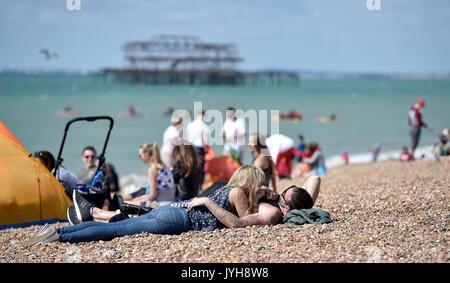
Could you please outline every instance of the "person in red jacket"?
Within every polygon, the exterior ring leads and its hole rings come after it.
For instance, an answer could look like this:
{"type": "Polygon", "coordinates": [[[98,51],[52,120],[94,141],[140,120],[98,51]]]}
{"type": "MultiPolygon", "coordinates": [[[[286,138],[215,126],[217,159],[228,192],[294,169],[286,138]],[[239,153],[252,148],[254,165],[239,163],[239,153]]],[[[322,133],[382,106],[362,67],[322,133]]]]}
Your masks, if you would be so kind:
{"type": "Polygon", "coordinates": [[[414,152],[416,148],[418,145],[421,132],[421,127],[423,126],[427,128],[430,132],[433,129],[422,120],[422,116],[421,109],[425,107],[425,103],[424,99],[420,98],[419,98],[415,104],[415,105],[410,108],[408,117],[408,121],[410,128],[411,143],[410,154],[413,159],[414,157],[414,152]]]}

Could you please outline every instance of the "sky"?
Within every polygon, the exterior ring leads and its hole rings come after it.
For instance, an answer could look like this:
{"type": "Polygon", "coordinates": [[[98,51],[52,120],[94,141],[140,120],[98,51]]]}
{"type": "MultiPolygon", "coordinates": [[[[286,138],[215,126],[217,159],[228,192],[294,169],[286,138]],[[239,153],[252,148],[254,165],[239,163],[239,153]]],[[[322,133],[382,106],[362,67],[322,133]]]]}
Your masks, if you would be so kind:
{"type": "Polygon", "coordinates": [[[396,73],[433,73],[450,72],[450,0],[380,0],[381,10],[368,10],[365,0],[167,0],[81,0],[81,11],[71,11],[66,8],[66,0],[0,0],[0,69],[94,71],[107,67],[128,67],[121,47],[128,41],[143,41],[162,34],[178,34],[198,36],[204,42],[235,43],[244,60],[238,67],[243,70],[281,69],[285,70],[396,73]],[[40,51],[45,48],[61,56],[53,60],[46,60],[40,51]]]}

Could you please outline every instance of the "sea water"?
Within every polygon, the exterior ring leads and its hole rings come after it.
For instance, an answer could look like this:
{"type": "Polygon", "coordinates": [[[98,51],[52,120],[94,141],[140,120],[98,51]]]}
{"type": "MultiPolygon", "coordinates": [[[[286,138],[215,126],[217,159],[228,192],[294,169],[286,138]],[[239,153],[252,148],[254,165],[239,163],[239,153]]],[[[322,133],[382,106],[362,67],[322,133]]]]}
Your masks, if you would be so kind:
{"type": "MultiPolygon", "coordinates": [[[[409,109],[420,96],[426,100],[426,107],[423,111],[423,120],[434,128],[430,133],[423,127],[419,147],[415,155],[428,154],[433,144],[438,140],[436,132],[444,127],[449,127],[450,80],[337,79],[333,80],[316,79],[302,80],[298,86],[282,85],[209,86],[205,85],[150,85],[121,83],[110,80],[103,80],[101,76],[65,74],[0,74],[0,119],[31,153],[43,149],[51,151],[57,157],[66,123],[75,116],[56,116],[56,111],[61,110],[67,105],[80,112],[79,116],[108,115],[114,118],[114,125],[105,154],[106,160],[114,165],[123,182],[131,178],[144,180],[148,166],[138,159],[138,148],[142,143],[155,141],[161,146],[163,132],[169,125],[170,116],[164,115],[167,107],[172,106],[176,109],[185,109],[193,113],[195,102],[201,102],[203,110],[215,109],[221,111],[225,119],[225,108],[232,106],[245,112],[249,110],[261,110],[287,112],[294,110],[300,112],[303,118],[299,123],[280,121],[278,125],[279,132],[296,140],[299,134],[303,135],[306,142],[317,141],[325,154],[327,168],[344,164],[340,154],[347,151],[350,156],[350,163],[370,162],[372,158],[369,150],[377,141],[382,144],[379,160],[398,158],[402,147],[410,145],[409,129],[407,119],[409,109]],[[119,112],[126,112],[131,104],[141,116],[132,118],[119,117],[119,112]],[[320,123],[315,120],[317,116],[327,117],[333,112],[341,122],[320,123]]],[[[81,151],[85,145],[94,145],[100,153],[103,147],[108,128],[107,121],[79,122],[71,125],[62,155],[64,166],[75,173],[82,168],[81,151]]],[[[246,147],[244,162],[251,163],[252,157],[246,147]]],[[[213,145],[217,155],[222,153],[223,145],[213,145]]],[[[267,132],[271,130],[269,117],[267,132]]]]}

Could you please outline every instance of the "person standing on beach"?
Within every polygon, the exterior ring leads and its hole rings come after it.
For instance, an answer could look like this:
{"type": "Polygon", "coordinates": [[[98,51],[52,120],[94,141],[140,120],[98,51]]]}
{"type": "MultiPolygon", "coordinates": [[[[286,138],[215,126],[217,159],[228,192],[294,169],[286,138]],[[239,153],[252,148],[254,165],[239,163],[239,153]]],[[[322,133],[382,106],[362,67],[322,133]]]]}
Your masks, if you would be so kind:
{"type": "Polygon", "coordinates": [[[410,108],[408,118],[408,123],[410,127],[411,144],[410,153],[411,156],[414,160],[414,154],[415,150],[417,147],[419,142],[421,131],[421,127],[425,127],[430,131],[433,129],[422,120],[422,116],[421,109],[425,107],[425,103],[424,99],[420,98],[419,98],[414,105],[410,108]]]}
{"type": "Polygon", "coordinates": [[[163,135],[163,144],[160,152],[161,154],[161,159],[167,167],[172,168],[173,164],[173,157],[172,155],[174,147],[179,143],[181,139],[179,133],[183,120],[181,117],[173,117],[171,120],[171,125],[165,131],[163,135]]]}
{"type": "Polygon", "coordinates": [[[226,140],[223,155],[228,155],[232,156],[234,160],[241,164],[242,164],[244,149],[246,129],[244,120],[236,118],[235,111],[234,107],[228,107],[226,113],[227,118],[224,124],[222,131],[222,136],[224,136],[226,140]]]}
{"type": "Polygon", "coordinates": [[[203,111],[197,115],[197,119],[189,123],[186,129],[187,133],[187,139],[194,148],[197,154],[199,163],[199,167],[201,171],[202,176],[200,186],[203,184],[204,176],[205,150],[209,143],[209,129],[204,120],[205,116],[205,112],[203,111]]]}
{"type": "Polygon", "coordinates": [[[370,150],[373,154],[372,155],[372,162],[376,162],[378,159],[379,153],[380,155],[381,147],[382,147],[381,143],[377,141],[370,149],[370,150]]]}

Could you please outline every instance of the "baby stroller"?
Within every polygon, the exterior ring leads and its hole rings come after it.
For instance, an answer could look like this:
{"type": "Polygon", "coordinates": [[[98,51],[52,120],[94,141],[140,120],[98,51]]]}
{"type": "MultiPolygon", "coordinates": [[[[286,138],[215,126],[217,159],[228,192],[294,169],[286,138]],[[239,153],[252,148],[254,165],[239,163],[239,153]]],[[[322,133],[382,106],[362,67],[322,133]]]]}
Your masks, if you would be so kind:
{"type": "Polygon", "coordinates": [[[89,185],[77,185],[72,188],[65,187],[66,193],[72,200],[72,193],[74,189],[78,190],[83,196],[87,200],[100,209],[103,205],[106,198],[111,204],[111,197],[108,182],[108,178],[106,174],[105,157],[105,151],[109,140],[110,134],[114,124],[114,120],[108,116],[90,116],[86,117],[81,117],[75,118],[66,123],[64,134],[55,166],[54,175],[56,177],[57,172],[63,161],[62,154],[65,142],[70,125],[76,122],[81,121],[93,122],[99,120],[109,120],[109,128],[102,151],[98,158],[98,166],[95,174],[89,185]]]}

